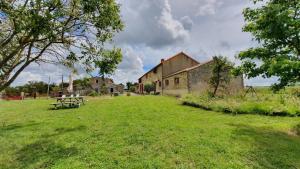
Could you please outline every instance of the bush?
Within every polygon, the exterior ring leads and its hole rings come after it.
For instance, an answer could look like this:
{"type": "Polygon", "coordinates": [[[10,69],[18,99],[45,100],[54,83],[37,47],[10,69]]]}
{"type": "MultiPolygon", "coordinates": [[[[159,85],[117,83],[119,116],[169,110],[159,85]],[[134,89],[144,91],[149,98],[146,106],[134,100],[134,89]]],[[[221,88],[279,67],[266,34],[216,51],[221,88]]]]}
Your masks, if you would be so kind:
{"type": "Polygon", "coordinates": [[[135,88],[136,90],[135,86],[130,86],[129,91],[131,92],[135,92],[135,88]]]}
{"type": "Polygon", "coordinates": [[[128,91],[126,95],[128,96],[131,96],[131,93],[129,92],[128,91]]]}
{"type": "Polygon", "coordinates": [[[144,86],[144,90],[149,94],[152,92],[154,92],[156,87],[155,84],[147,84],[144,86]]]}
{"type": "Polygon", "coordinates": [[[95,97],[99,96],[99,94],[95,91],[93,91],[89,93],[88,96],[95,97]]]}

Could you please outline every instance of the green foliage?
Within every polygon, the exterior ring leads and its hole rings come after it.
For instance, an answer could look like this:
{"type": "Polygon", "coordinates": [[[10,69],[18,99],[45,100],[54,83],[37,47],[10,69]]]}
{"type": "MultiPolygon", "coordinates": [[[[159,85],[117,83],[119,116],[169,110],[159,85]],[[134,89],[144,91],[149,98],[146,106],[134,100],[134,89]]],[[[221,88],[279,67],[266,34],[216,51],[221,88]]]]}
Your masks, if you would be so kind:
{"type": "Polygon", "coordinates": [[[44,1],[38,0],[14,1],[0,0],[0,81],[0,91],[10,85],[27,66],[34,62],[57,63],[72,67],[79,65],[84,68],[89,72],[99,68],[101,74],[110,74],[115,69],[116,64],[120,62],[121,52],[119,48],[107,49],[107,42],[111,42],[114,35],[124,28],[120,15],[120,8],[115,0],[50,0],[44,1]]]}
{"type": "Polygon", "coordinates": [[[126,82],[126,87],[129,91],[131,87],[135,85],[131,82],[126,82]]]}
{"type": "Polygon", "coordinates": [[[189,105],[207,110],[211,110],[219,112],[231,113],[236,114],[256,114],[274,116],[300,116],[300,103],[299,98],[292,96],[288,93],[273,94],[269,93],[262,93],[258,91],[258,96],[248,95],[244,97],[243,95],[230,96],[226,96],[222,98],[218,98],[212,97],[208,95],[198,95],[200,96],[192,95],[188,95],[182,98],[183,104],[189,105]]]}
{"type": "Polygon", "coordinates": [[[54,168],[70,168],[74,169],[81,168],[89,168],[93,169],[102,168],[161,168],[165,169],[178,168],[239,169],[248,168],[299,168],[300,140],[299,136],[290,135],[291,128],[300,123],[300,118],[280,117],[274,117],[251,115],[236,116],[208,111],[180,105],[177,99],[171,97],[155,96],[136,96],[132,97],[104,97],[88,98],[88,103],[78,109],[48,110],[51,100],[0,101],[0,169],[54,168]]]}
{"type": "MultiPolygon", "coordinates": [[[[300,75],[299,77],[300,67],[300,0],[270,0],[268,1],[264,1],[264,5],[260,5],[256,8],[246,8],[244,11],[244,15],[246,24],[242,31],[251,33],[260,46],[256,48],[251,48],[238,54],[238,58],[242,60],[242,66],[240,66],[237,72],[245,74],[248,78],[252,78],[261,75],[266,78],[274,76],[279,77],[279,83],[273,85],[272,88],[275,92],[290,84],[295,83],[300,81],[300,75]]],[[[251,0],[255,3],[263,0],[251,0]]]]}
{"type": "MultiPolygon", "coordinates": [[[[110,50],[102,51],[99,54],[99,55],[103,56],[93,62],[96,64],[95,65],[95,67],[99,69],[98,74],[103,77],[106,75],[110,75],[113,74],[116,69],[118,64],[122,61],[122,56],[121,49],[118,49],[114,48],[115,49],[108,51],[110,50]]],[[[90,53],[90,55],[94,55],[97,56],[97,53],[90,53]]]]}
{"type": "MultiPolygon", "coordinates": [[[[5,93],[10,96],[16,96],[20,95],[21,92],[23,92],[31,94],[35,92],[38,92],[40,94],[47,94],[48,88],[48,84],[44,82],[29,81],[28,83],[22,86],[13,87],[9,87],[5,89],[5,93]]],[[[55,84],[50,84],[50,92],[53,91],[56,86],[55,84]]]]}
{"type": "Polygon", "coordinates": [[[226,89],[226,85],[230,82],[231,78],[231,71],[233,67],[233,63],[230,62],[226,57],[220,56],[217,56],[213,57],[213,62],[212,75],[210,79],[209,83],[212,87],[213,88],[213,92],[211,94],[212,97],[215,97],[218,91],[218,89],[226,89]]]}
{"type": "Polygon", "coordinates": [[[73,84],[75,88],[75,90],[78,89],[87,89],[91,87],[90,83],[90,79],[88,78],[85,78],[81,79],[77,79],[73,81],[73,84]]]}
{"type": "Polygon", "coordinates": [[[95,97],[99,96],[99,94],[95,91],[93,91],[89,93],[88,96],[95,97]]]}
{"type": "Polygon", "coordinates": [[[130,92],[135,92],[136,89],[135,86],[131,86],[129,89],[130,92]]]}
{"type": "Polygon", "coordinates": [[[144,89],[148,94],[155,91],[156,87],[155,84],[145,84],[144,89]]]}

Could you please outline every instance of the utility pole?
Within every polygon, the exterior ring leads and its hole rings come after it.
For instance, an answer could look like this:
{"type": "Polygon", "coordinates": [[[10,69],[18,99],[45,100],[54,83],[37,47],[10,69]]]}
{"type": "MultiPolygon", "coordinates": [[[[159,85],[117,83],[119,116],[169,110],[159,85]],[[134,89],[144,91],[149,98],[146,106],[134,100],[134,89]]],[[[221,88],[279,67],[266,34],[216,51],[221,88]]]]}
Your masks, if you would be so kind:
{"type": "Polygon", "coordinates": [[[47,96],[48,100],[49,99],[49,95],[50,87],[50,75],[49,77],[48,83],[47,96]]]}
{"type": "Polygon", "coordinates": [[[63,93],[63,83],[64,83],[63,79],[63,75],[62,73],[62,78],[61,89],[62,95],[63,93]]]}

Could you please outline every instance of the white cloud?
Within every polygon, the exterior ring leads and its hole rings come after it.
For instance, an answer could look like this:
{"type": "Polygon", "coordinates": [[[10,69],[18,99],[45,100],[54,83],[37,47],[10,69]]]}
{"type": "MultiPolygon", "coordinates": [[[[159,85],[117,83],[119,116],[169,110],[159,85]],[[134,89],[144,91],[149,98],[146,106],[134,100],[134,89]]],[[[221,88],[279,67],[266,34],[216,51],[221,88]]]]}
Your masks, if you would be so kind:
{"type": "Polygon", "coordinates": [[[161,15],[158,21],[159,24],[163,26],[167,31],[173,39],[174,40],[182,40],[182,41],[186,40],[189,36],[189,32],[186,30],[185,29],[182,23],[178,20],[174,19],[171,12],[171,8],[169,2],[169,0],[165,0],[164,3],[164,7],[162,11],[161,15]]]}
{"type": "Polygon", "coordinates": [[[29,71],[25,72],[23,72],[19,75],[17,79],[13,85],[14,86],[18,86],[22,85],[27,82],[30,81],[42,81],[42,79],[41,74],[36,74],[29,71]]]}
{"type": "Polygon", "coordinates": [[[141,1],[134,0],[130,1],[124,1],[121,9],[124,22],[125,22],[126,26],[125,30],[116,37],[115,39],[118,44],[142,45],[149,46],[153,48],[161,48],[178,44],[178,43],[182,43],[188,39],[189,35],[189,30],[185,28],[183,24],[179,19],[174,17],[172,9],[169,0],[159,0],[147,1],[143,0],[141,1]]]}
{"type": "Polygon", "coordinates": [[[144,73],[143,66],[144,66],[143,63],[141,56],[140,56],[136,53],[135,53],[133,49],[129,47],[124,47],[123,52],[123,59],[121,63],[115,73],[112,77],[114,79],[115,83],[121,83],[125,84],[127,82],[136,82],[139,77],[144,73]]]}
{"type": "Polygon", "coordinates": [[[220,0],[205,0],[205,2],[203,2],[201,1],[199,5],[198,12],[197,10],[196,16],[201,16],[212,15],[216,14],[216,12],[217,8],[221,6],[224,3],[220,0]]]}

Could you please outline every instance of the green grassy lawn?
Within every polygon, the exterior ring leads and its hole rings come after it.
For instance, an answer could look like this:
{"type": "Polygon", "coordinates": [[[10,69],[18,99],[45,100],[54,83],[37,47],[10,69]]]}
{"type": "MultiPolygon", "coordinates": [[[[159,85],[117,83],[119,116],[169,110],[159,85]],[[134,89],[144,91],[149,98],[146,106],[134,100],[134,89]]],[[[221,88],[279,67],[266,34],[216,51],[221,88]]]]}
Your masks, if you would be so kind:
{"type": "Polygon", "coordinates": [[[300,168],[300,137],[292,134],[290,130],[300,122],[300,118],[290,117],[274,117],[254,115],[233,115],[207,111],[187,106],[182,106],[180,102],[174,98],[157,96],[133,96],[129,97],[90,99],[88,104],[78,109],[48,110],[51,100],[5,101],[0,101],[0,169],[13,168],[68,168],[72,169],[79,168],[85,169],[90,168],[282,168],[300,168]]]}

